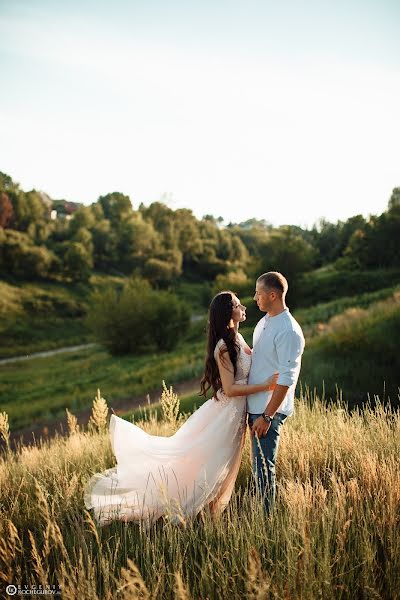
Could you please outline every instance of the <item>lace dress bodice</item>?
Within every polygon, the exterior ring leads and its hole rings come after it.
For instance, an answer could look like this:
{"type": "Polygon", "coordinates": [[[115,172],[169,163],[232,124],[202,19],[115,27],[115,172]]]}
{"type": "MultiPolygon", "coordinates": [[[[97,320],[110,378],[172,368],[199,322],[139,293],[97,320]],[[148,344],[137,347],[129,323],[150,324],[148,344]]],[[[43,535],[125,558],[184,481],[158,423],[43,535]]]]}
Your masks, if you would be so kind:
{"type": "MultiPolygon", "coordinates": [[[[247,383],[247,379],[250,371],[251,363],[251,355],[247,354],[244,348],[245,341],[242,335],[238,333],[237,335],[240,347],[237,359],[235,379],[235,382],[247,383]]],[[[221,339],[217,343],[214,353],[214,357],[216,358],[221,349],[226,343],[221,339]]]]}

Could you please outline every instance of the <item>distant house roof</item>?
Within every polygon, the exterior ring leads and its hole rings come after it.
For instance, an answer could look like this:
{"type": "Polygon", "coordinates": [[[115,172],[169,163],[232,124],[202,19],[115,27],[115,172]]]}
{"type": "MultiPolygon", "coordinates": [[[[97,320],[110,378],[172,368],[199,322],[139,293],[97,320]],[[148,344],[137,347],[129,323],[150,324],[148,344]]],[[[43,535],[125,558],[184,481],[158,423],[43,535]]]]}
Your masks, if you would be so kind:
{"type": "Polygon", "coordinates": [[[38,194],[40,197],[43,203],[49,208],[51,208],[53,204],[53,202],[49,195],[42,191],[39,191],[38,194]]]}
{"type": "Polygon", "coordinates": [[[65,205],[65,210],[67,213],[68,214],[72,214],[77,210],[78,210],[81,205],[82,207],[82,204],[80,203],[70,202],[66,201],[64,207],[65,205]]]}

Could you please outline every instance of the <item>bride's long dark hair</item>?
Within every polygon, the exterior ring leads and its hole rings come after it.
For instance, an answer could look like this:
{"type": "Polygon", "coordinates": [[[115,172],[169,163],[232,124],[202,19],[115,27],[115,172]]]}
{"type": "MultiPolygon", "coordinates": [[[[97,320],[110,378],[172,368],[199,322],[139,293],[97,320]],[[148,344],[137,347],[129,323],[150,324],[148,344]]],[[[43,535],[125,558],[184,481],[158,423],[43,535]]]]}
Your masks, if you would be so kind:
{"type": "Polygon", "coordinates": [[[221,339],[225,342],[225,347],[221,350],[222,354],[228,352],[230,358],[234,369],[234,375],[236,375],[238,353],[239,349],[234,328],[230,327],[230,323],[233,309],[233,292],[229,291],[223,291],[216,295],[213,299],[210,305],[209,312],[207,346],[204,374],[201,381],[200,395],[206,396],[208,390],[212,388],[215,395],[221,387],[221,379],[217,363],[214,356],[214,351],[218,341],[221,339]]]}

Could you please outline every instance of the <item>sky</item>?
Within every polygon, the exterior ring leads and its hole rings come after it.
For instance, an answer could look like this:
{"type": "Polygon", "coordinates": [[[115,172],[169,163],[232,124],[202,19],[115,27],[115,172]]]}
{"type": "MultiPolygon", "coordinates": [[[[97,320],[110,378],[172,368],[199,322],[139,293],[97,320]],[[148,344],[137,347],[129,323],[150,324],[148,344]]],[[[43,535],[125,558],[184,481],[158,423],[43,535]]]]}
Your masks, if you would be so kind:
{"type": "Polygon", "coordinates": [[[119,191],[130,196],[133,207],[161,200],[173,208],[189,207],[199,219],[206,214],[223,217],[226,223],[258,218],[276,225],[293,224],[309,227],[323,217],[333,222],[358,214],[379,214],[385,210],[393,188],[400,185],[400,3],[396,0],[240,0],[113,0],[0,0],[0,168],[26,189],[43,190],[53,198],[90,204],[108,192],[119,191]]]}

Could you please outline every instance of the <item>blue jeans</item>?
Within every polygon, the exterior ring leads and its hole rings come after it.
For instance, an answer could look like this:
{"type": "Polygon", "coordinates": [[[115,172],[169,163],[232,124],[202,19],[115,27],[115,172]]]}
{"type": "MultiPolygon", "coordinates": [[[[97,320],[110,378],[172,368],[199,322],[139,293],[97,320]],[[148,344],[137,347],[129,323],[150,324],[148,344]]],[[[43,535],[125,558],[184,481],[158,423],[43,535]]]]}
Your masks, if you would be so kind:
{"type": "MultiPolygon", "coordinates": [[[[276,478],[275,465],[277,457],[281,427],[288,415],[280,413],[276,413],[271,424],[266,436],[259,438],[253,435],[251,439],[252,451],[252,467],[258,491],[261,495],[266,513],[269,514],[274,504],[276,493],[276,478]]],[[[251,428],[257,418],[261,416],[260,414],[252,414],[248,413],[248,425],[251,428]]]]}

